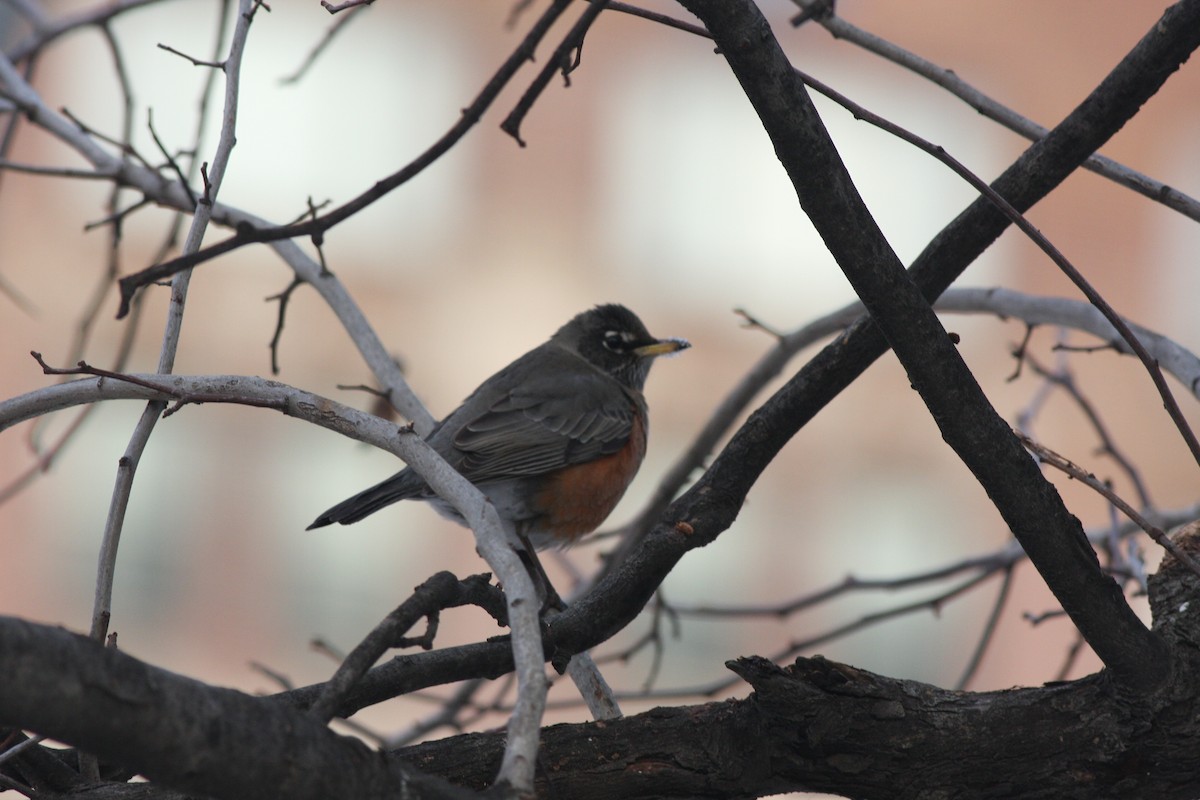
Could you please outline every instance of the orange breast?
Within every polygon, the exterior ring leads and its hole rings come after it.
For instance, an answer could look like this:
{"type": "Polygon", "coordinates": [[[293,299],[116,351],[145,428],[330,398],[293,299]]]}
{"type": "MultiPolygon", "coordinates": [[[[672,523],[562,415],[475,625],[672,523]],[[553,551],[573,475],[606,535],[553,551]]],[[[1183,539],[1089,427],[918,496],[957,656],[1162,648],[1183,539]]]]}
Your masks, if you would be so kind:
{"type": "Polygon", "coordinates": [[[640,415],[635,414],[629,442],[620,451],[592,462],[568,467],[549,477],[541,490],[534,499],[534,505],[542,515],[533,526],[559,546],[569,545],[584,535],[593,531],[605,520],[620,500],[639,468],[646,451],[646,432],[640,415]]]}

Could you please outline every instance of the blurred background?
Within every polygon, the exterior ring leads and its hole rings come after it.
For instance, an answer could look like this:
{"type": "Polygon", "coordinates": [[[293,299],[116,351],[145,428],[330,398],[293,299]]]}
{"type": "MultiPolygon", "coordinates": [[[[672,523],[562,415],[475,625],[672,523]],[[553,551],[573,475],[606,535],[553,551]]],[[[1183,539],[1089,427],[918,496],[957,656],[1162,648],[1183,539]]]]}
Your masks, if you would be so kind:
{"type": "MultiPolygon", "coordinates": [[[[788,331],[853,299],[848,285],[802,213],[756,117],[709,41],[619,13],[604,12],[590,33],[568,89],[556,78],[523,123],[524,149],[497,128],[575,16],[573,10],[466,139],[422,175],[327,234],[324,253],[436,417],[444,415],[484,378],[545,338],[575,313],[601,301],[629,304],[656,335],[687,337],[695,348],[657,365],[649,381],[650,451],[639,477],[607,527],[626,522],[728,391],[774,342],[763,330],[745,329],[735,307],[788,331]]],[[[308,646],[314,636],[346,650],[433,571],[484,572],[470,536],[419,504],[400,504],[350,528],[303,529],[323,509],[396,470],[394,458],[275,413],[246,408],[193,405],[159,423],[137,474],[118,565],[112,626],[124,651],[180,673],[257,692],[278,689],[252,662],[304,684],[328,678],[335,664],[308,646]]],[[[377,4],[353,19],[300,81],[284,85],[334,21],[316,2],[285,1],[256,16],[243,68],[237,146],[219,200],[281,223],[304,213],[307,198],[341,204],[407,163],[446,131],[520,40],[540,5],[509,23],[515,4],[432,0],[377,4]]],[[[664,585],[666,600],[682,605],[774,604],[845,579],[897,577],[1004,547],[1010,533],[947,446],[890,354],[800,432],[760,480],[734,526],[709,547],[689,555],[664,585]]],[[[1048,127],[1068,113],[1154,23],[1164,3],[965,4],[948,0],[883,3],[842,0],[839,15],[951,70],[984,92],[1048,127]]],[[[29,305],[0,295],[0,398],[48,385],[29,350],[61,365],[106,262],[107,234],[83,227],[103,217],[104,184],[7,172],[0,183],[0,275],[29,305]]],[[[100,407],[47,471],[0,507],[0,612],[87,631],[97,554],[117,467],[142,404],[125,402],[100,407]]],[[[1200,351],[1200,225],[1083,171],[1031,211],[1032,220],[1125,316],[1200,351]]],[[[811,25],[791,29],[792,3],[761,2],[795,64],[874,111],[937,143],[989,181],[1027,145],[930,84],[811,25]]],[[[267,248],[244,248],[195,272],[176,371],[267,375],[277,305],[266,299],[288,287],[292,274],[267,248]]],[[[134,87],[138,150],[156,162],[146,113],[169,150],[191,147],[203,70],[155,45],[210,57],[218,4],[193,0],[147,6],[112,22],[134,87]]],[[[975,195],[943,166],[818,98],[841,153],[889,240],[906,263],[975,195]]],[[[1102,352],[1070,357],[1080,385],[1163,509],[1196,503],[1200,480],[1143,370],[1133,360],[1102,352]]],[[[783,620],[682,618],[679,640],[667,638],[658,688],[685,688],[723,679],[725,659],[773,652],[871,613],[937,593],[926,587],[906,592],[858,593],[783,620]]],[[[962,672],[999,585],[995,580],[966,598],[821,645],[817,653],[882,673],[951,686],[962,672]]],[[[1187,64],[1103,152],[1192,196],[1200,195],[1200,70],[1187,64]]],[[[368,409],[371,398],[335,386],[371,382],[357,351],[312,290],[295,292],[280,347],[280,381],[368,409]]],[[[1073,638],[1063,618],[1033,626],[1021,617],[1056,608],[1038,576],[1025,564],[974,689],[1038,683],[1054,677],[1073,638]]],[[[51,107],[65,107],[96,130],[119,136],[120,100],[103,38],[90,30],[59,39],[38,63],[33,82],[51,107]]],[[[1012,422],[1041,386],[1029,370],[1009,383],[1022,324],[961,316],[946,323],[999,411],[1012,422]]],[[[1037,248],[1011,231],[966,273],[960,285],[999,285],[1052,296],[1079,296],[1037,248]]],[[[1035,419],[1035,434],[1133,497],[1072,403],[1056,394],[1035,419]]],[[[147,209],[127,219],[122,273],[149,265],[169,215],[147,209]]],[[[128,370],[155,369],[167,289],[151,290],[128,370]]],[[[79,157],[26,124],[17,136],[13,161],[82,167],[79,157]]],[[[0,436],[0,487],[31,468],[30,424],[0,436]]],[[[124,331],[111,290],[85,357],[107,367],[124,331]]],[[[499,632],[481,613],[448,612],[438,644],[472,641],[499,632]]],[[[1073,512],[1090,527],[1110,520],[1104,501],[1055,475],[1073,512]]],[[[384,732],[433,708],[407,698],[359,715],[384,732]]],[[[605,670],[617,688],[638,690],[653,668],[649,650],[605,670]]],[[[0,36],[10,46],[28,32],[8,7],[0,9],[0,36]]],[[[590,573],[611,542],[571,551],[574,568],[590,573]]],[[[1056,333],[1038,329],[1030,352],[1049,365],[1056,333]]],[[[60,436],[70,413],[34,434],[42,445],[60,436]]],[[[1191,425],[1200,426],[1195,399],[1174,385],[1191,425]]],[[[92,7],[88,2],[46,2],[56,16],[92,7]]],[[[635,622],[609,653],[645,633],[649,620],[635,622]]],[[[553,719],[583,720],[585,710],[568,706],[553,719]]],[[[211,160],[217,119],[202,144],[211,160]]],[[[1086,654],[1071,675],[1097,668],[1086,654]]],[[[684,18],[669,2],[645,5],[684,18]]]]}

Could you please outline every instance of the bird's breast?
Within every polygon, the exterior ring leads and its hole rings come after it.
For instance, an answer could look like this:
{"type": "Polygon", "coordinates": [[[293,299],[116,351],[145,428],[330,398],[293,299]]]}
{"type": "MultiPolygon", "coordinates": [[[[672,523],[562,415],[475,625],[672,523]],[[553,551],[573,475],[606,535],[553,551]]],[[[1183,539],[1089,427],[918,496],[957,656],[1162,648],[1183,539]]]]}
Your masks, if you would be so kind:
{"type": "Polygon", "coordinates": [[[645,455],[647,438],[642,416],[635,414],[628,442],[619,451],[589,462],[569,466],[545,476],[539,489],[531,498],[531,506],[538,514],[530,523],[528,536],[535,547],[568,546],[600,526],[616,506],[635,476],[645,455]]]}

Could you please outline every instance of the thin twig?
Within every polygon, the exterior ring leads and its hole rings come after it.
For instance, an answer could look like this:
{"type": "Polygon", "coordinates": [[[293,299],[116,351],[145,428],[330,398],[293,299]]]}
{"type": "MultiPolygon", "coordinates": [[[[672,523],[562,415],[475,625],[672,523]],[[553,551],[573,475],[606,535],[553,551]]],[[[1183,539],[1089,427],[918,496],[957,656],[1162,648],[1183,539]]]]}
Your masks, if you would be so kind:
{"type": "Polygon", "coordinates": [[[994,638],[1003,611],[1006,607],[1012,585],[1015,568],[1011,565],[1005,569],[999,590],[988,617],[985,623],[979,639],[959,679],[954,686],[959,690],[965,690],[975,676],[982,663],[984,655],[994,638]]]}
{"type": "MultiPolygon", "coordinates": [[[[290,74],[279,79],[280,85],[290,85],[296,83],[304,77],[319,58],[332,43],[337,34],[341,32],[352,19],[358,18],[362,14],[353,12],[337,17],[327,30],[322,38],[309,52],[302,63],[290,74]]],[[[366,3],[359,7],[366,9],[366,3]]]]}
{"type": "Polygon", "coordinates": [[[17,162],[6,159],[0,159],[0,172],[9,171],[51,177],[59,177],[75,179],[112,181],[113,176],[93,170],[74,168],[46,166],[17,162]]]}
{"type": "Polygon", "coordinates": [[[555,73],[561,71],[565,78],[574,67],[570,59],[571,52],[580,53],[587,32],[596,19],[605,9],[607,5],[606,0],[593,0],[588,6],[555,49],[535,78],[509,114],[500,125],[501,130],[510,135],[521,147],[525,147],[526,143],[520,134],[520,126],[526,115],[550,81],[555,73]]]}
{"type": "Polygon", "coordinates": [[[1178,547],[1164,531],[1147,520],[1103,482],[1099,481],[1094,475],[1058,453],[1034,441],[1019,431],[1014,431],[1025,448],[1040,461],[1056,468],[1073,478],[1080,481],[1100,494],[1140,527],[1168,552],[1188,567],[1191,571],[1200,576],[1200,565],[1188,554],[1178,547]]]}
{"type": "MultiPolygon", "coordinates": [[[[165,406],[159,401],[151,401],[142,413],[118,466],[118,473],[106,520],[98,563],[91,631],[92,638],[103,640],[107,633],[111,612],[114,575],[120,537],[134,478],[140,458],[165,406]]],[[[224,117],[211,173],[211,193],[215,194],[221,183],[235,140],[240,69],[255,4],[252,0],[242,0],[224,71],[226,80],[224,117]]],[[[173,279],[172,294],[157,370],[161,374],[172,373],[179,338],[190,273],[181,273],[173,279]]],[[[191,228],[184,246],[185,252],[198,250],[212,213],[212,204],[196,203],[191,228]]],[[[172,158],[173,166],[186,189],[186,179],[172,158]]]]}
{"type": "Polygon", "coordinates": [[[279,375],[280,371],[278,357],[278,351],[284,328],[287,307],[294,291],[305,283],[299,278],[294,276],[289,285],[281,292],[266,299],[279,302],[276,327],[269,345],[270,353],[271,371],[273,375],[279,375]]]}
{"type": "MultiPolygon", "coordinates": [[[[1037,141],[1046,136],[1049,130],[993,99],[965,81],[954,71],[937,65],[878,36],[855,26],[838,15],[822,15],[815,18],[835,38],[844,40],[914,73],[947,91],[984,116],[1015,132],[1030,141],[1037,141]]],[[[1162,204],[1200,223],[1200,200],[1195,199],[1162,182],[1134,170],[1106,156],[1094,154],[1083,162],[1083,167],[1141,195],[1154,202],[1162,204]]],[[[792,0],[804,10],[824,4],[827,0],[792,0]]]]}
{"type": "Polygon", "coordinates": [[[532,57],[538,43],[569,4],[571,0],[554,0],[551,4],[469,106],[464,109],[459,120],[440,138],[402,169],[374,183],[371,188],[344,204],[319,217],[290,225],[259,228],[246,224],[240,226],[236,235],[208,247],[150,267],[121,279],[121,299],[117,317],[123,317],[134,294],[142,288],[251,243],[275,242],[300,237],[320,236],[413,178],[451,149],[476,123],[521,66],[532,57]]]}
{"type": "Polygon", "coordinates": [[[340,12],[358,7],[370,6],[375,0],[345,0],[340,3],[332,3],[327,0],[321,0],[321,5],[331,14],[335,14],[340,12]]]}
{"type": "Polygon", "coordinates": [[[1139,503],[1142,508],[1151,508],[1153,504],[1140,472],[1130,459],[1117,447],[1094,405],[1082,392],[1074,380],[1074,375],[1065,363],[1055,370],[1047,369],[1031,357],[1027,359],[1032,369],[1051,384],[1065,391],[1083,414],[1100,440],[1098,452],[1113,459],[1129,481],[1138,496],[1139,503]]]}
{"type": "Polygon", "coordinates": [[[158,43],[157,46],[160,49],[178,56],[188,61],[194,66],[203,66],[223,70],[226,63],[210,60],[198,59],[163,43],[158,43]]]}

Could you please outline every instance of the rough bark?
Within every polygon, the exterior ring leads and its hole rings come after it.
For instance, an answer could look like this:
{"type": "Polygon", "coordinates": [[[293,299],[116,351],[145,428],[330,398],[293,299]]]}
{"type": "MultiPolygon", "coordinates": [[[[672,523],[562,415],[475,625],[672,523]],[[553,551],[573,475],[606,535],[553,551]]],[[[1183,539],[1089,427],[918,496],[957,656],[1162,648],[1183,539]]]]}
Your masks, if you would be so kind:
{"type": "MultiPolygon", "coordinates": [[[[1172,650],[1174,670],[1164,689],[1152,696],[1126,691],[1105,672],[1070,682],[992,692],[961,692],[882,676],[819,657],[798,659],[786,668],[753,656],[728,663],[755,691],[746,699],[655,710],[614,721],[551,726],[544,731],[538,774],[538,796],[580,798],[753,797],[788,791],[824,791],[855,798],[1143,798],[1195,800],[1200,782],[1200,579],[1169,558],[1150,583],[1156,630],[1172,650]]],[[[44,702],[0,691],[0,723],[38,728],[158,779],[158,787],[118,784],[90,788],[86,797],[170,799],[179,788],[219,797],[381,797],[404,786],[411,798],[457,796],[436,777],[469,789],[483,789],[494,776],[503,748],[503,734],[465,734],[374,757],[361,745],[334,735],[281,697],[258,698],[193,682],[58,629],[0,617],[0,673],[36,689],[39,685],[69,694],[69,714],[44,702]]],[[[47,765],[21,757],[1,768],[8,775],[50,774],[47,765]]],[[[1183,542],[1194,553],[1200,549],[1200,536],[1183,542]]]]}
{"type": "MultiPolygon", "coordinates": [[[[175,789],[231,798],[359,798],[384,797],[461,798],[465,793],[396,762],[388,762],[357,739],[336,735],[320,720],[285,704],[202,683],[152,666],[79,634],[10,617],[0,617],[0,728],[32,730],[67,743],[175,789]]],[[[19,757],[13,768],[34,773],[39,782],[49,779],[37,765],[19,757]]]]}
{"type": "MultiPolygon", "coordinates": [[[[756,690],[749,698],[686,708],[659,709],[615,722],[555,726],[545,730],[540,772],[542,796],[580,798],[749,797],[796,790],[822,791],[854,798],[930,800],[934,798],[1151,798],[1193,800],[1200,792],[1200,579],[1170,558],[1150,583],[1156,630],[1171,647],[1175,669],[1163,690],[1151,697],[1123,690],[1106,672],[1070,682],[992,692],[962,692],[886,677],[815,656],[783,668],[761,658],[744,658],[728,664],[756,690]]],[[[397,753],[414,765],[463,785],[482,786],[489,773],[478,765],[498,758],[502,743],[495,736],[467,735],[409,748],[397,753]]],[[[1186,540],[1192,553],[1200,549],[1200,536],[1186,540]]]]}

